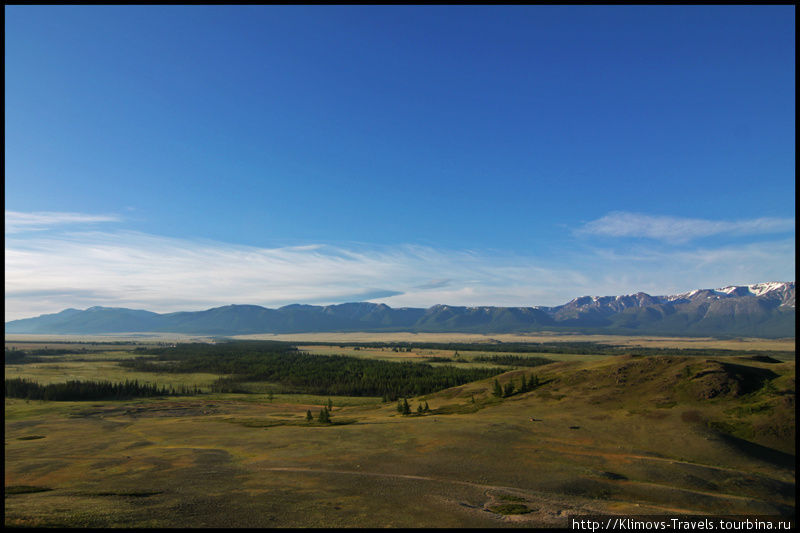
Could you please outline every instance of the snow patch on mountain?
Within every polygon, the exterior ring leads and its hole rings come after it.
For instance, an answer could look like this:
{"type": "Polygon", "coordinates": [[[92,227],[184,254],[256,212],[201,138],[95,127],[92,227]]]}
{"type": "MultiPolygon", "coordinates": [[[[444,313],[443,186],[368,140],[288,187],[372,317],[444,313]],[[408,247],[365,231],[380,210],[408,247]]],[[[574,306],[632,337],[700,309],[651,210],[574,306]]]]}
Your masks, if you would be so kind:
{"type": "Polygon", "coordinates": [[[794,282],[765,282],[749,285],[734,285],[713,289],[698,289],[683,293],[659,297],[666,301],[687,300],[691,299],[699,294],[707,299],[711,298],[715,299],[746,296],[761,297],[773,292],[780,293],[775,295],[788,299],[786,303],[790,300],[792,307],[794,304],[791,295],[794,289],[794,282]]]}
{"type": "Polygon", "coordinates": [[[781,307],[795,307],[794,290],[794,282],[764,282],[750,285],[735,285],[714,289],[697,289],[684,293],[660,296],[651,296],[645,293],[629,294],[610,297],[585,296],[573,299],[562,307],[580,308],[595,307],[599,305],[610,305],[617,309],[629,306],[648,305],[655,303],[677,303],[694,299],[709,300],[716,300],[743,297],[761,297],[778,298],[782,300],[781,307]]]}
{"type": "Polygon", "coordinates": [[[764,283],[760,283],[748,286],[748,290],[757,296],[760,296],[773,291],[778,290],[783,290],[787,289],[789,284],[781,282],[768,282],[764,283]]]}

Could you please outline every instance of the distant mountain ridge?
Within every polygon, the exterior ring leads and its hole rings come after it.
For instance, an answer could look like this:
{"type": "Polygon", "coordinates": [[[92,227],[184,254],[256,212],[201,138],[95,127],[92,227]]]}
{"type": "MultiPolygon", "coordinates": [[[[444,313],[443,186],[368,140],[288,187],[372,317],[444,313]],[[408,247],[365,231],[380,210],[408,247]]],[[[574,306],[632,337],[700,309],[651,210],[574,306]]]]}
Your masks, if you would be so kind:
{"type": "Polygon", "coordinates": [[[123,308],[93,307],[85,310],[67,309],[58,313],[5,322],[5,333],[52,334],[93,334],[154,332],[208,335],[366,331],[505,333],[544,331],[570,331],[591,333],[726,336],[795,337],[795,282],[768,282],[742,286],[729,286],[717,289],[700,289],[676,295],[652,296],[642,292],[618,296],[583,296],[556,307],[471,307],[438,305],[428,308],[392,308],[384,304],[361,302],[322,306],[294,304],[275,309],[252,305],[231,305],[194,312],[157,313],[123,308]]]}

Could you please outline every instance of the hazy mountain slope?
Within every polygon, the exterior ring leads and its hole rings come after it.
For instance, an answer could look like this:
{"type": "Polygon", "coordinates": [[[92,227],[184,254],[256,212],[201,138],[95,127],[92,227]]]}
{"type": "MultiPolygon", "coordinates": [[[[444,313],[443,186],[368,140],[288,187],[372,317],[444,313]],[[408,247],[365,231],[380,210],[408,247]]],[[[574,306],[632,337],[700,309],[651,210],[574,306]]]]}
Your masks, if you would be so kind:
{"type": "Polygon", "coordinates": [[[560,330],[633,334],[790,337],[795,335],[795,282],[770,282],[746,286],[731,286],[718,289],[703,289],[677,295],[653,296],[641,292],[622,296],[585,296],[555,307],[468,307],[437,305],[427,309],[413,308],[394,309],[386,305],[363,302],[324,306],[292,304],[275,310],[253,305],[230,305],[202,311],[158,314],[147,311],[116,308],[93,307],[83,311],[68,309],[59,313],[5,323],[6,333],[83,334],[125,332],[163,332],[220,335],[348,331],[399,331],[499,333],[550,330],[560,330]]]}
{"type": "Polygon", "coordinates": [[[544,326],[554,326],[554,320],[544,311],[535,308],[509,307],[461,307],[441,305],[430,307],[414,326],[415,331],[435,332],[440,331],[467,332],[493,332],[497,333],[535,329],[544,326]]]}
{"type": "Polygon", "coordinates": [[[68,309],[56,314],[43,315],[39,317],[14,321],[6,323],[6,332],[11,333],[18,332],[48,334],[78,334],[146,331],[153,331],[163,315],[143,310],[135,310],[122,308],[92,307],[83,311],[72,309],[68,309]]]}

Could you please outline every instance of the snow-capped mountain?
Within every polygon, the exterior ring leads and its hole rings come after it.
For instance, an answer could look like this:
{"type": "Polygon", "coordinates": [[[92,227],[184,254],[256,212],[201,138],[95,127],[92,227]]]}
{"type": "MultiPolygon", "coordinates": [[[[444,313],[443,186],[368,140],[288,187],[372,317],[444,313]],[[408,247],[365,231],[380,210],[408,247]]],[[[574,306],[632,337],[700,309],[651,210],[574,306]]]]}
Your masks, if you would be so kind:
{"type": "Polygon", "coordinates": [[[161,332],[218,335],[351,331],[471,332],[480,333],[529,332],[548,330],[600,333],[719,336],[793,337],[795,333],[795,282],[767,282],[750,285],[728,286],[716,289],[698,289],[674,295],[652,296],[643,292],[616,296],[583,296],[556,307],[470,307],[439,305],[428,308],[392,308],[386,305],[366,302],[321,306],[295,304],[276,309],[270,309],[255,305],[230,305],[202,311],[160,314],[120,308],[93,307],[84,311],[70,309],[54,314],[5,323],[6,333],[75,334],[161,332]]]}
{"type": "Polygon", "coordinates": [[[698,289],[674,295],[654,296],[642,293],[612,297],[583,297],[550,309],[550,313],[561,326],[606,328],[668,334],[710,334],[768,336],[794,336],[795,282],[767,282],[750,285],[731,286],[715,289],[698,289]]]}
{"type": "Polygon", "coordinates": [[[693,300],[698,298],[715,299],[747,297],[764,297],[780,301],[782,306],[795,308],[795,282],[766,282],[749,285],[737,285],[714,289],[700,289],[676,295],[666,296],[667,301],[693,300]]]}

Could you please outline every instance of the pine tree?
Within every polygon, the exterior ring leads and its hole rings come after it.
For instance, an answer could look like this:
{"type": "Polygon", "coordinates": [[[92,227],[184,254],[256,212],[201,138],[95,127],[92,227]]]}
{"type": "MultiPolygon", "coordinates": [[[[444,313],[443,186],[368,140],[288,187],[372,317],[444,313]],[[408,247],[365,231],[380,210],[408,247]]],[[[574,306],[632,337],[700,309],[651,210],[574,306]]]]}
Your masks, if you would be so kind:
{"type": "Polygon", "coordinates": [[[525,375],[523,374],[521,379],[520,392],[523,393],[528,392],[529,388],[528,389],[528,384],[526,380],[525,375]]]}
{"type": "Polygon", "coordinates": [[[430,411],[427,401],[425,401],[425,403],[423,411],[427,413],[428,412],[430,411]]]}
{"type": "Polygon", "coordinates": [[[306,417],[306,421],[309,422],[313,421],[313,416],[310,410],[307,410],[306,417]]]}
{"type": "Polygon", "coordinates": [[[505,386],[503,392],[503,396],[506,397],[513,395],[514,391],[514,385],[513,380],[509,381],[505,386]]]}
{"type": "Polygon", "coordinates": [[[419,404],[417,409],[417,413],[420,414],[424,413],[423,412],[423,408],[422,404],[419,404]]]}
{"type": "Polygon", "coordinates": [[[328,407],[328,411],[332,411],[333,409],[333,404],[331,399],[329,397],[327,407],[328,407]]]}
{"type": "Polygon", "coordinates": [[[330,423],[330,420],[329,413],[326,407],[322,407],[324,408],[320,411],[319,418],[318,418],[320,423],[330,423]]]}
{"type": "Polygon", "coordinates": [[[404,399],[403,402],[402,409],[402,413],[403,415],[407,415],[410,414],[410,407],[407,401],[407,399],[404,399]]]}
{"type": "Polygon", "coordinates": [[[493,395],[497,397],[502,397],[503,395],[503,391],[497,379],[495,379],[494,384],[494,386],[493,395]]]}

